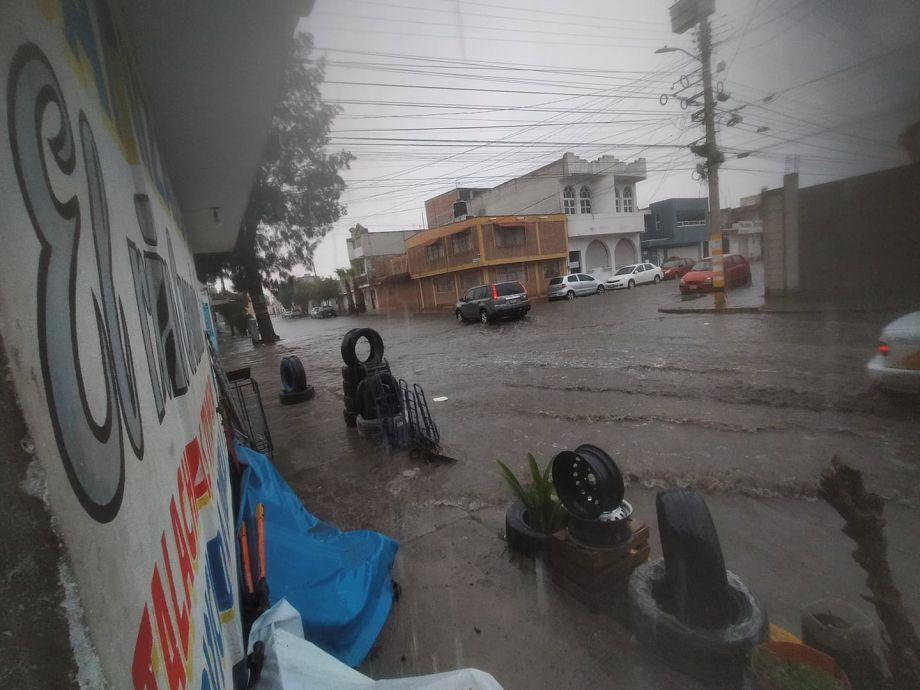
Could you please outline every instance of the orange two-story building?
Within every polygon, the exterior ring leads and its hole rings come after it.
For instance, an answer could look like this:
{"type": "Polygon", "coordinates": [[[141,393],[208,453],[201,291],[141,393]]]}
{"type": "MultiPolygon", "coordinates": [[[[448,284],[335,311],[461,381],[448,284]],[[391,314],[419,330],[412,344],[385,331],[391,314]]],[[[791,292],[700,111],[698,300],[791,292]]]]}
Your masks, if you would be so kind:
{"type": "Polygon", "coordinates": [[[488,283],[516,280],[524,284],[531,296],[545,296],[549,277],[567,274],[566,265],[568,258],[566,219],[564,214],[477,217],[467,218],[444,226],[423,231],[407,239],[405,243],[408,259],[408,271],[418,291],[419,305],[422,309],[451,308],[468,288],[488,283]]]}

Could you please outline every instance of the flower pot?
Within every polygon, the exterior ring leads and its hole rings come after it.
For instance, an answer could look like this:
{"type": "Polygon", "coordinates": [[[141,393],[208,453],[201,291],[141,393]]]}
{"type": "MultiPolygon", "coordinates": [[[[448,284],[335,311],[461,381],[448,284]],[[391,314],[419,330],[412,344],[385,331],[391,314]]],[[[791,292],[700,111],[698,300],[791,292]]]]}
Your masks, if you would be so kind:
{"type": "Polygon", "coordinates": [[[834,658],[843,670],[853,681],[857,687],[871,686],[873,671],[877,668],[876,653],[876,636],[875,625],[871,619],[861,611],[839,599],[827,598],[815,602],[805,607],[802,617],[802,638],[804,643],[834,658]]]}
{"type": "Polygon", "coordinates": [[[806,645],[786,642],[767,642],[758,646],[753,653],[751,663],[752,690],[797,690],[815,687],[815,685],[796,684],[792,681],[793,673],[782,674],[777,671],[776,662],[802,667],[826,674],[830,682],[836,680],[839,690],[851,690],[851,686],[845,673],[839,667],[834,659],[826,654],[806,645]]]}

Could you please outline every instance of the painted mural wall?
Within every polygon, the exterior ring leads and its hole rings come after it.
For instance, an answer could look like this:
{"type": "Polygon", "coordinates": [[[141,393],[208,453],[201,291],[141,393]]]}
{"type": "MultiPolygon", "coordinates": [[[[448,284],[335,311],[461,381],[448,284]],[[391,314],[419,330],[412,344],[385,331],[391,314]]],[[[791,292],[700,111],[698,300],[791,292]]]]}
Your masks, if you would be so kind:
{"type": "Polygon", "coordinates": [[[0,222],[0,330],[21,405],[47,478],[49,502],[76,576],[90,631],[109,683],[117,688],[229,688],[243,655],[226,445],[221,429],[204,330],[199,288],[144,104],[114,7],[82,0],[3,0],[0,30],[0,222]]]}

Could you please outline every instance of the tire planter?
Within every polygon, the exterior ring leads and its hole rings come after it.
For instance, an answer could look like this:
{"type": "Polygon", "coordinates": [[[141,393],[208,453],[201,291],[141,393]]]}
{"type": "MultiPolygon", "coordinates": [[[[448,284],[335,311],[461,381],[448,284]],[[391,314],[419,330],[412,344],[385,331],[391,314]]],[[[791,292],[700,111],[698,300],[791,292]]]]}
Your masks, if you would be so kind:
{"type": "Polygon", "coordinates": [[[733,573],[725,572],[733,606],[732,621],[724,626],[708,628],[686,624],[661,606],[656,595],[665,586],[665,559],[657,559],[637,566],[630,577],[628,589],[628,603],[631,628],[638,640],[657,651],[676,667],[691,675],[708,679],[739,679],[747,662],[747,657],[756,646],[767,639],[769,626],[766,613],[755,594],[733,573]]]}
{"type": "MultiPolygon", "coordinates": [[[[369,420],[379,418],[379,412],[374,392],[376,383],[373,377],[364,379],[358,386],[355,397],[356,405],[356,411],[363,417],[369,420]]],[[[382,373],[374,376],[379,378],[386,392],[386,406],[389,411],[395,414],[401,412],[403,407],[401,393],[397,380],[390,373],[382,373]]]]}
{"type": "Polygon", "coordinates": [[[357,413],[351,412],[347,410],[343,410],[343,415],[346,427],[353,428],[357,426],[357,413]]]}
{"type": "MultiPolygon", "coordinates": [[[[844,670],[838,665],[835,658],[805,644],[769,641],[758,646],[752,654],[750,678],[752,690],[786,690],[783,686],[776,685],[768,680],[770,662],[783,662],[797,665],[823,672],[836,680],[841,690],[851,690],[852,686],[844,670]]],[[[875,687],[874,682],[864,686],[857,685],[857,687],[875,687]]]]}
{"type": "Polygon", "coordinates": [[[282,392],[289,393],[299,392],[305,390],[307,386],[306,374],[302,363],[298,357],[291,355],[283,358],[280,363],[280,373],[282,392]]]}
{"type": "Polygon", "coordinates": [[[341,346],[341,354],[345,363],[351,367],[356,367],[364,365],[373,365],[378,364],[383,360],[384,346],[381,336],[375,330],[368,328],[359,328],[348,331],[343,338],[341,346]],[[366,360],[361,360],[356,353],[356,346],[362,338],[367,339],[370,346],[370,352],[366,360]]]}
{"type": "Polygon", "coordinates": [[[282,405],[289,405],[301,403],[309,400],[313,398],[315,394],[314,387],[307,385],[305,389],[301,391],[292,392],[288,393],[282,392],[279,395],[279,399],[282,405]]]}
{"type": "Polygon", "coordinates": [[[719,626],[731,618],[733,609],[728,586],[723,556],[714,524],[704,499],[696,491],[675,489],[659,492],[656,497],[656,510],[663,557],[666,567],[666,589],[671,599],[668,605],[682,621],[706,627],[719,626]]]}
{"type": "Polygon", "coordinates": [[[530,526],[526,519],[526,509],[522,501],[517,501],[508,508],[505,518],[505,538],[509,548],[514,551],[522,554],[532,556],[544,554],[548,551],[550,536],[530,526]]]}
{"type": "Polygon", "coordinates": [[[805,644],[833,658],[856,687],[872,687],[877,665],[875,648],[877,636],[876,626],[868,616],[858,609],[841,600],[829,598],[817,601],[805,607],[802,616],[802,640],[805,644]]]}
{"type": "Polygon", "coordinates": [[[603,513],[614,510],[622,503],[625,490],[622,475],[612,458],[604,450],[589,444],[582,444],[573,451],[562,451],[554,457],[552,464],[552,475],[553,483],[560,501],[571,516],[587,521],[596,519],[603,513]]]}
{"type": "Polygon", "coordinates": [[[633,532],[630,517],[632,513],[632,506],[625,499],[618,510],[603,514],[598,520],[584,520],[570,515],[568,526],[568,534],[577,542],[587,546],[608,547],[623,545],[631,539],[633,532]]]}

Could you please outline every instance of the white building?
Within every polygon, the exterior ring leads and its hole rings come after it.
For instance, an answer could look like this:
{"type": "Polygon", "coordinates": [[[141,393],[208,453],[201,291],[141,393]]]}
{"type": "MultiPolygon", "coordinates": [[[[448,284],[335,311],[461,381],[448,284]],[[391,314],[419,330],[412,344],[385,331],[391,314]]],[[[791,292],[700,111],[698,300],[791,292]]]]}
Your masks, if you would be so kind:
{"type": "Polygon", "coordinates": [[[640,261],[640,239],[644,229],[643,214],[639,212],[635,184],[646,179],[646,165],[644,157],[629,163],[604,155],[592,162],[567,152],[562,158],[529,173],[488,190],[479,192],[467,203],[469,215],[486,216],[505,214],[537,214],[566,213],[567,219],[570,272],[587,272],[602,280],[611,275],[617,267],[640,261]]]}

